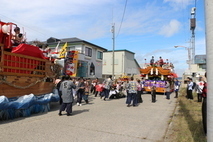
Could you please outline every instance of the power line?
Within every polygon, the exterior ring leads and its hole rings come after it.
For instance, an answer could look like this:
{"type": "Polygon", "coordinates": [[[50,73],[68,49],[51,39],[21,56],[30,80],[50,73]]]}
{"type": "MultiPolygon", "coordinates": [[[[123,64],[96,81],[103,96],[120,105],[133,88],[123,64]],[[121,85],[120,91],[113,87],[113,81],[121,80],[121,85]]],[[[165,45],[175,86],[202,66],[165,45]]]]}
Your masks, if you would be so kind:
{"type": "Polygon", "coordinates": [[[119,29],[116,37],[118,37],[120,31],[123,21],[126,9],[127,3],[128,0],[126,0],[124,9],[122,18],[121,23],[119,27],[119,29]]]}

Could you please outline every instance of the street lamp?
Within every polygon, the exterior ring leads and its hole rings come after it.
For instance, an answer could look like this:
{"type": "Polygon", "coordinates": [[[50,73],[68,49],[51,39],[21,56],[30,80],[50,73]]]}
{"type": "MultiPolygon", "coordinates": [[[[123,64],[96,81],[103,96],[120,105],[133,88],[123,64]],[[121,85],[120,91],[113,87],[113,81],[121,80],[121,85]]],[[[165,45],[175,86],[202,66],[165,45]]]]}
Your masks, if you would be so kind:
{"type": "Polygon", "coordinates": [[[176,45],[175,47],[174,45],[175,48],[180,47],[182,47],[186,49],[187,51],[188,49],[188,59],[187,64],[190,66],[188,66],[190,74],[191,72],[191,65],[192,61],[191,56],[191,48],[189,48],[185,46],[176,45]]]}

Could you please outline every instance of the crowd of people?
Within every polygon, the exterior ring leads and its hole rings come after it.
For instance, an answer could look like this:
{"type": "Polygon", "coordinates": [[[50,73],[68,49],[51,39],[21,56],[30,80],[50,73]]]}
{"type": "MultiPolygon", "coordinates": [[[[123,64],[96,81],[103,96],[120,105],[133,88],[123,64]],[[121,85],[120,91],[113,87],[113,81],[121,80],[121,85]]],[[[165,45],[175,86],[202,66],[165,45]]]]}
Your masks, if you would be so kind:
{"type": "MultiPolygon", "coordinates": [[[[82,102],[88,105],[89,101],[88,97],[90,93],[90,95],[94,95],[94,97],[99,97],[103,100],[105,101],[108,99],[115,99],[122,98],[126,97],[126,101],[127,107],[133,106],[133,107],[137,106],[141,103],[143,103],[142,95],[144,91],[144,79],[135,79],[132,77],[128,80],[118,80],[120,79],[113,80],[111,75],[107,78],[103,80],[97,78],[93,80],[84,78],[73,79],[66,75],[67,76],[63,76],[61,80],[57,83],[56,87],[58,90],[60,98],[60,102],[61,106],[59,114],[60,116],[62,111],[66,110],[68,115],[72,114],[72,109],[68,109],[68,107],[72,107],[72,103],[76,100],[77,107],[78,106],[82,106],[82,102]]],[[[154,84],[151,88],[151,99],[154,104],[156,101],[156,87],[154,84]]],[[[167,82],[165,95],[166,94],[166,99],[170,99],[171,90],[169,82],[167,82]]]]}
{"type": "Polygon", "coordinates": [[[105,101],[108,99],[115,99],[122,98],[126,97],[126,103],[128,107],[132,104],[132,106],[137,106],[138,104],[143,102],[142,96],[141,96],[143,92],[143,80],[137,79],[135,82],[133,76],[129,81],[113,80],[111,75],[107,78],[103,80],[97,78],[93,80],[84,78],[72,79],[69,75],[64,75],[61,80],[57,82],[56,87],[59,93],[60,99],[59,103],[61,104],[60,108],[59,115],[62,115],[62,111],[66,111],[69,116],[72,112],[72,102],[73,104],[76,99],[76,102],[77,106],[82,106],[82,102],[83,102],[88,105],[89,101],[88,97],[90,93],[90,95],[94,95],[94,97],[99,97],[103,100],[105,101]]]}
{"type": "MultiPolygon", "coordinates": [[[[118,80],[113,80],[111,75],[103,81],[97,78],[93,80],[89,78],[87,79],[83,78],[73,79],[69,76],[65,74],[59,82],[57,82],[56,87],[58,90],[60,98],[60,104],[59,115],[62,116],[62,111],[66,111],[68,116],[72,114],[72,105],[76,99],[77,106],[82,106],[82,100],[84,100],[85,104],[89,103],[88,95],[94,95],[94,97],[99,97],[105,101],[108,99],[110,99],[126,97],[126,101],[127,107],[133,106],[134,107],[138,105],[139,103],[143,103],[142,95],[144,90],[144,82],[143,78],[141,79],[135,79],[132,77],[128,80],[124,81],[118,80]]],[[[199,103],[203,101],[202,110],[204,130],[206,134],[206,94],[207,86],[205,82],[201,76],[198,81],[196,85],[192,80],[192,78],[188,78],[186,97],[191,100],[193,99],[192,91],[194,90],[197,94],[197,99],[199,103]]],[[[178,94],[181,82],[177,79],[174,80],[174,86],[175,98],[178,98],[178,94]]],[[[169,82],[170,81],[166,81],[165,90],[166,99],[170,99],[171,90],[171,86],[169,82]]],[[[156,101],[156,87],[154,84],[151,88],[151,99],[154,104],[156,101]]]]}
{"type": "Polygon", "coordinates": [[[150,65],[153,66],[156,64],[157,65],[162,66],[160,67],[164,66],[162,65],[166,63],[164,61],[161,56],[160,58],[159,56],[159,60],[155,62],[154,56],[153,55],[150,61],[150,65]]]}
{"type": "MultiPolygon", "coordinates": [[[[198,81],[197,82],[193,82],[193,79],[189,77],[186,79],[188,79],[186,91],[186,98],[190,100],[193,100],[194,99],[193,94],[193,90],[196,93],[197,97],[197,102],[202,102],[202,109],[201,107],[202,113],[202,119],[204,131],[205,134],[207,134],[207,82],[203,80],[205,79],[203,77],[199,77],[198,81]]],[[[207,79],[206,72],[205,74],[205,78],[207,79]]]]}

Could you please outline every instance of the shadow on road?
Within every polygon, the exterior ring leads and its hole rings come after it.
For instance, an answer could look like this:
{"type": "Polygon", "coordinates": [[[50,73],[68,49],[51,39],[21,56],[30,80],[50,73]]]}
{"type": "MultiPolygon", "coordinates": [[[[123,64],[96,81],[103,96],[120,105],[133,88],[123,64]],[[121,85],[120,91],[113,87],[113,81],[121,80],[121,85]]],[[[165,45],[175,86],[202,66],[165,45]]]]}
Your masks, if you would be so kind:
{"type": "Polygon", "coordinates": [[[89,112],[89,109],[85,109],[83,110],[74,110],[72,114],[72,115],[76,115],[80,114],[84,112],[89,112]]]}

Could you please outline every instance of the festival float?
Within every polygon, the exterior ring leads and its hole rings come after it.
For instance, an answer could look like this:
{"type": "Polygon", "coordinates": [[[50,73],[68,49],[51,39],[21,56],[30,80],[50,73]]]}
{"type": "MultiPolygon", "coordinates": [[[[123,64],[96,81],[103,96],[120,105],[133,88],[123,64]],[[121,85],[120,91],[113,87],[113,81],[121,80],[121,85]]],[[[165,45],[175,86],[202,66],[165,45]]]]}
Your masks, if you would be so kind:
{"type": "Polygon", "coordinates": [[[165,85],[166,81],[169,81],[171,86],[172,91],[173,89],[173,82],[174,78],[177,78],[177,74],[175,73],[174,72],[174,68],[173,64],[168,62],[168,60],[166,60],[166,62],[159,63],[159,61],[152,64],[146,63],[145,63],[144,67],[140,69],[141,77],[143,77],[145,79],[144,84],[144,91],[149,92],[151,92],[151,88],[154,84],[156,87],[156,92],[159,93],[165,93],[165,85]]]}
{"type": "MultiPolygon", "coordinates": [[[[27,44],[24,38],[24,34],[20,33],[20,28],[16,24],[12,23],[7,23],[0,21],[0,120],[3,116],[3,112],[7,109],[22,109],[23,105],[26,111],[32,106],[39,105],[37,104],[47,103],[51,101],[57,101],[58,99],[57,94],[56,96],[52,93],[55,85],[54,83],[57,73],[57,65],[54,64],[54,60],[48,58],[44,56],[43,51],[38,47],[33,45],[27,44]],[[30,105],[27,107],[26,106],[26,104],[30,105]]],[[[14,118],[10,117],[4,113],[4,117],[14,118]]]]}
{"type": "Polygon", "coordinates": [[[130,77],[124,74],[120,77],[119,76],[119,80],[122,81],[128,81],[130,77]]]}

